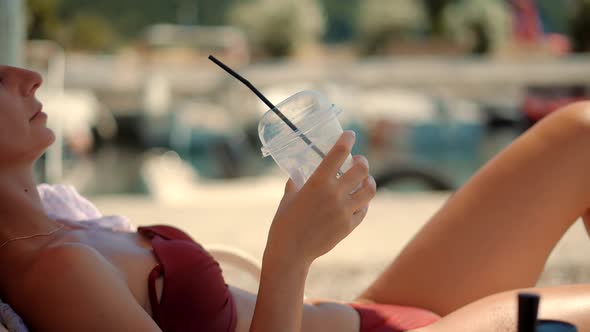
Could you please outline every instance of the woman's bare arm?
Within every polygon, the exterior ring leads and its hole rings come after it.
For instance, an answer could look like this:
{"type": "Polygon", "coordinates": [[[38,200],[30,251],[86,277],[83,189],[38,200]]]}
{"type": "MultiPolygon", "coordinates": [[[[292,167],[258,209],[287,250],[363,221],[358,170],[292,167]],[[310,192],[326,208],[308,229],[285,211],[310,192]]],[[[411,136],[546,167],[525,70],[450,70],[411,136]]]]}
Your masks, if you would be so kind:
{"type": "MultiPolygon", "coordinates": [[[[327,331],[350,332],[358,332],[360,327],[360,322],[358,314],[355,309],[343,303],[331,301],[312,299],[305,299],[302,310],[302,316],[301,331],[310,332],[323,332],[327,331]]],[[[256,294],[234,287],[230,286],[230,291],[235,302],[238,316],[236,332],[248,332],[250,328],[256,302],[256,294]]]]}
{"type": "Polygon", "coordinates": [[[87,246],[76,244],[69,244],[45,249],[27,272],[24,281],[26,302],[17,309],[22,312],[25,320],[33,330],[58,331],[161,331],[151,318],[135,300],[123,278],[96,250],[87,246]]]}
{"type": "Polygon", "coordinates": [[[309,267],[309,263],[305,262],[295,255],[289,256],[278,253],[273,253],[267,246],[267,250],[264,256],[260,284],[254,317],[250,330],[252,332],[275,331],[301,331],[304,287],[309,267]]]}
{"type": "Polygon", "coordinates": [[[250,332],[300,332],[302,324],[303,292],[309,267],[316,258],[328,252],[351,232],[365,217],[369,202],[374,196],[376,189],[374,179],[369,176],[368,164],[365,158],[356,156],[353,162],[353,167],[340,178],[335,177],[349,154],[354,143],[354,133],[348,132],[343,134],[301,190],[297,190],[292,181],[287,182],[284,195],[270,229],[263,260],[261,281],[252,323],[250,328],[250,332]]]}

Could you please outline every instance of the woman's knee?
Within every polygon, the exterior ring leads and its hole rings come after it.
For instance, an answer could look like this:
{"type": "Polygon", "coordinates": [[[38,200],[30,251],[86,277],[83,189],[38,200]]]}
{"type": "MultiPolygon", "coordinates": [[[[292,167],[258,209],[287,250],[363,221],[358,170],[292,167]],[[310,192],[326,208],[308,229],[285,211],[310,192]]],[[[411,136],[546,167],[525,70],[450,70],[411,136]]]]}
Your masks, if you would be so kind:
{"type": "Polygon", "coordinates": [[[560,109],[553,114],[547,117],[546,121],[548,126],[556,128],[562,134],[568,135],[579,139],[590,140],[590,101],[583,101],[570,104],[560,109]]]}

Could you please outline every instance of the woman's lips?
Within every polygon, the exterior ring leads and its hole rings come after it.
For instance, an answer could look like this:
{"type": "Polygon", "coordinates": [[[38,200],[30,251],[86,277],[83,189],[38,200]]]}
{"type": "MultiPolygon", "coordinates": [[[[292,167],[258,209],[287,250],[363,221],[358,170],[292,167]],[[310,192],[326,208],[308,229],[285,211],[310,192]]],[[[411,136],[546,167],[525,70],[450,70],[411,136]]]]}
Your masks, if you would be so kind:
{"type": "Polygon", "coordinates": [[[31,121],[37,117],[38,115],[43,114],[42,110],[42,106],[40,106],[30,119],[30,121],[31,121]]]}

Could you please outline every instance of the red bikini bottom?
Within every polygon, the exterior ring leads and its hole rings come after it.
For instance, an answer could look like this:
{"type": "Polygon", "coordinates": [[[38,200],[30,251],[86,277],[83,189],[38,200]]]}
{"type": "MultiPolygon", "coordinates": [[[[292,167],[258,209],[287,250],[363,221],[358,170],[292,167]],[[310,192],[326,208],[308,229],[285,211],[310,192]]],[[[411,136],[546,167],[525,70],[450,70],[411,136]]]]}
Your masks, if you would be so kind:
{"type": "Polygon", "coordinates": [[[440,317],[434,313],[423,309],[412,307],[384,304],[366,304],[350,303],[348,304],[360,314],[360,332],[402,332],[426,326],[438,321],[440,317]]]}

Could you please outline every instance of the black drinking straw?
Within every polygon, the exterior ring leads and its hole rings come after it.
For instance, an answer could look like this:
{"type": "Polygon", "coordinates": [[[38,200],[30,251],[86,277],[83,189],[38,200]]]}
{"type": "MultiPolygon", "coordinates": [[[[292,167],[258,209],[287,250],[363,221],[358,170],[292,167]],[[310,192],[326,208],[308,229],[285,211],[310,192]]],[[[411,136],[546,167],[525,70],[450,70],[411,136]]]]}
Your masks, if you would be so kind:
{"type": "Polygon", "coordinates": [[[540,297],[536,294],[526,293],[518,293],[518,332],[535,332],[536,330],[538,310],[540,297]]]}
{"type": "MultiPolygon", "coordinates": [[[[277,109],[275,105],[271,102],[255,87],[247,80],[213,56],[209,54],[208,58],[227,72],[234,77],[244,84],[255,94],[283,121],[296,133],[298,133],[298,136],[316,152],[322,159],[325,158],[325,153],[321,151],[318,147],[313,144],[305,134],[300,131],[284,114],[277,109]]],[[[339,170],[337,175],[341,176],[342,172],[339,170]]]]}

